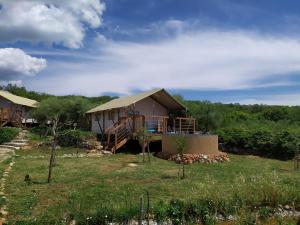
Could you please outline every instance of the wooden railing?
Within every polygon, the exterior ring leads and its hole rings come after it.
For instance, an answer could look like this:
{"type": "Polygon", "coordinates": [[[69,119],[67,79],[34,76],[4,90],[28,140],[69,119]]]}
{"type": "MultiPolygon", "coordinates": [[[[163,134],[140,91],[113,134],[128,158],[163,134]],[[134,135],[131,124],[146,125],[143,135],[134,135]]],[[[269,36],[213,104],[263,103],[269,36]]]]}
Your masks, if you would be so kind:
{"type": "Polygon", "coordinates": [[[176,133],[190,134],[195,133],[196,124],[196,120],[197,119],[193,118],[178,117],[174,119],[173,124],[173,131],[176,133]]]}
{"type": "Polygon", "coordinates": [[[146,115],[145,118],[145,130],[149,132],[150,133],[165,133],[167,132],[167,128],[168,118],[170,117],[162,116],[152,116],[146,115]]]}
{"type": "Polygon", "coordinates": [[[131,135],[132,134],[132,130],[129,128],[133,125],[131,125],[132,119],[133,118],[129,117],[125,119],[124,118],[121,122],[120,120],[116,125],[112,127],[107,130],[107,140],[106,151],[109,147],[111,151],[114,152],[125,144],[131,135]]]}
{"type": "Polygon", "coordinates": [[[164,134],[168,132],[172,132],[182,134],[191,134],[195,133],[196,121],[194,118],[177,117],[171,121],[169,121],[169,117],[165,116],[158,116],[142,115],[140,116],[135,116],[124,118],[119,121],[112,126],[106,129],[105,132],[107,139],[105,149],[114,152],[124,145],[134,134],[141,132],[145,132],[154,134],[164,134]]]}
{"type": "Polygon", "coordinates": [[[146,115],[142,115],[140,116],[135,116],[134,119],[134,132],[137,133],[147,131],[145,132],[156,134],[166,133],[167,131],[168,116],[158,116],[146,115]]]}

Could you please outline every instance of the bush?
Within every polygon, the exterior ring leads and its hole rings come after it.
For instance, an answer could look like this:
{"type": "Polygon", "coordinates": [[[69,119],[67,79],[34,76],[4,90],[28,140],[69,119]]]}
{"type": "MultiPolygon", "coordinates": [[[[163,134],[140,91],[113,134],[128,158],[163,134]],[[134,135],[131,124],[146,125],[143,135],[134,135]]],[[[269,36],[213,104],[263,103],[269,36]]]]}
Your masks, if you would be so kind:
{"type": "Polygon", "coordinates": [[[0,144],[2,144],[6,142],[9,142],[16,137],[16,136],[19,132],[20,131],[16,128],[7,127],[4,127],[0,128],[0,144]]]}
{"type": "Polygon", "coordinates": [[[96,138],[96,134],[92,132],[77,130],[65,130],[59,133],[57,141],[60,146],[65,147],[79,147],[81,143],[85,140],[93,138],[96,138]]]}
{"type": "Polygon", "coordinates": [[[219,139],[225,146],[225,150],[231,152],[243,154],[254,154],[267,157],[282,159],[289,159],[293,158],[297,143],[299,143],[300,131],[299,129],[294,129],[284,128],[276,126],[275,127],[271,126],[258,124],[258,125],[239,126],[235,126],[223,128],[218,130],[219,139]]]}
{"type": "Polygon", "coordinates": [[[38,125],[40,126],[30,128],[30,132],[34,134],[41,136],[39,137],[46,136],[49,131],[49,127],[45,125],[38,125]]]}

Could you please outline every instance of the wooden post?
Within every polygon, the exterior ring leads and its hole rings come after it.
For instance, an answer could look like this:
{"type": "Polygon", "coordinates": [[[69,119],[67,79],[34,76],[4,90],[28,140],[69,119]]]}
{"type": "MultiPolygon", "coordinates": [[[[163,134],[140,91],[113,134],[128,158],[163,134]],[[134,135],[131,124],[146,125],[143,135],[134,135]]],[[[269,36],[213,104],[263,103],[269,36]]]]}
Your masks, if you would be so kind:
{"type": "Polygon", "coordinates": [[[181,118],[179,118],[179,132],[181,135],[181,118]]]}
{"type": "Polygon", "coordinates": [[[116,128],[115,133],[115,145],[114,154],[115,152],[117,147],[118,141],[118,131],[116,128]]]}
{"type": "Polygon", "coordinates": [[[142,127],[144,133],[146,127],[145,126],[145,116],[143,114],[142,119],[142,127]]]}
{"type": "Polygon", "coordinates": [[[144,200],[142,195],[140,198],[140,208],[139,223],[137,224],[142,225],[142,223],[144,212],[144,200]]]}
{"type": "Polygon", "coordinates": [[[176,121],[177,120],[173,119],[173,130],[175,134],[176,132],[176,121]]]}
{"type": "Polygon", "coordinates": [[[149,140],[147,140],[147,144],[148,156],[148,162],[150,162],[150,145],[149,140]]]}
{"type": "Polygon", "coordinates": [[[109,131],[107,135],[108,135],[107,138],[107,142],[105,147],[105,151],[106,150],[110,143],[110,138],[111,132],[109,131]]]}
{"type": "Polygon", "coordinates": [[[145,140],[145,133],[143,133],[142,147],[143,159],[143,164],[145,161],[145,149],[146,145],[145,140]]]}
{"type": "Polygon", "coordinates": [[[102,115],[103,125],[102,123],[103,127],[103,131],[105,131],[105,111],[102,111],[102,115]]]}
{"type": "Polygon", "coordinates": [[[193,133],[195,133],[196,120],[194,118],[193,123],[193,133]]]}
{"type": "Polygon", "coordinates": [[[150,200],[149,191],[146,191],[147,195],[147,225],[150,225],[149,217],[150,211],[150,200]]]}

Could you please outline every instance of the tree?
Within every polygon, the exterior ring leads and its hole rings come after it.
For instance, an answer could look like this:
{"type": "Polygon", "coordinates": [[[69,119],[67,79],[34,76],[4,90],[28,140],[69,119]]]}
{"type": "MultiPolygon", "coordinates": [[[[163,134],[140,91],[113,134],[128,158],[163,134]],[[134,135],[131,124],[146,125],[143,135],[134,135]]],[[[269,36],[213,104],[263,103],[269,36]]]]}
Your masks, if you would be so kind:
{"type": "Polygon", "coordinates": [[[58,130],[64,126],[65,125],[70,125],[71,122],[70,115],[68,112],[68,105],[70,105],[69,101],[65,99],[60,99],[56,97],[52,97],[42,101],[37,109],[34,110],[33,115],[38,121],[40,123],[48,124],[51,131],[52,141],[51,150],[51,154],[49,162],[49,166],[48,177],[47,181],[50,183],[52,176],[52,170],[55,160],[57,138],[58,134],[58,130]]]}
{"type": "Polygon", "coordinates": [[[66,105],[65,106],[65,115],[66,115],[71,126],[75,123],[77,124],[77,128],[84,130],[88,130],[89,128],[89,121],[85,114],[91,107],[91,103],[85,98],[78,96],[72,96],[68,97],[64,97],[62,98],[66,105]]]}
{"type": "Polygon", "coordinates": [[[185,164],[183,160],[183,157],[187,147],[187,140],[185,135],[181,135],[181,136],[176,137],[176,142],[175,140],[177,152],[179,154],[180,160],[178,175],[179,177],[180,172],[180,168],[182,164],[182,174],[181,178],[184,179],[185,177],[185,164]]]}
{"type": "Polygon", "coordinates": [[[199,129],[205,133],[209,132],[214,131],[220,126],[221,120],[220,114],[218,112],[215,105],[207,101],[202,102],[196,101],[195,102],[191,102],[187,105],[189,109],[192,116],[197,119],[198,129],[199,129]]]}

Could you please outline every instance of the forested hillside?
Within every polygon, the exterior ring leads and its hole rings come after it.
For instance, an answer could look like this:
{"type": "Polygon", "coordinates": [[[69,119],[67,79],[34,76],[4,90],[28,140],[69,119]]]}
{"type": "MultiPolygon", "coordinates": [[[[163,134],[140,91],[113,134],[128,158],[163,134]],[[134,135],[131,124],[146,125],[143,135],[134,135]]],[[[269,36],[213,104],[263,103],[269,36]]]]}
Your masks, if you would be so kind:
{"type": "MultiPolygon", "coordinates": [[[[291,107],[287,106],[247,105],[231,104],[213,103],[206,101],[193,101],[185,100],[180,96],[174,96],[180,101],[188,107],[190,115],[197,119],[197,128],[204,133],[211,133],[218,134],[222,149],[224,150],[244,154],[254,154],[269,157],[283,159],[289,159],[293,157],[300,144],[300,106],[295,106],[291,107]]],[[[89,97],[81,96],[61,96],[57,98],[65,98],[78,103],[74,105],[74,111],[79,111],[83,115],[86,110],[102,103],[104,103],[114,98],[110,96],[89,97]]],[[[35,92],[26,90],[26,88],[11,85],[1,88],[20,96],[26,97],[40,101],[53,96],[48,94],[35,92]]],[[[82,128],[88,129],[85,124],[82,128]]]]}

